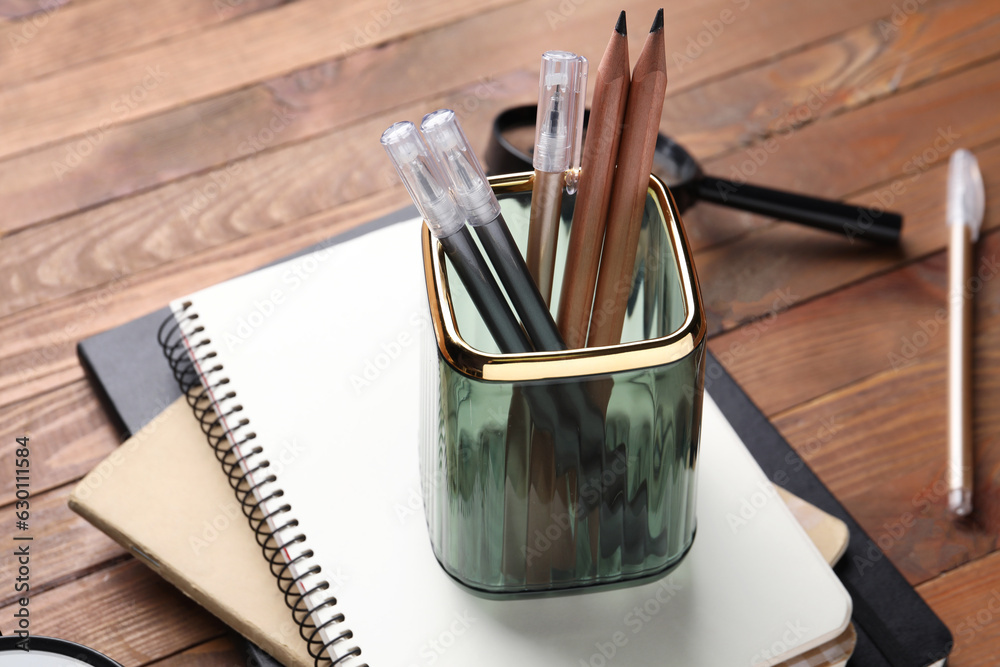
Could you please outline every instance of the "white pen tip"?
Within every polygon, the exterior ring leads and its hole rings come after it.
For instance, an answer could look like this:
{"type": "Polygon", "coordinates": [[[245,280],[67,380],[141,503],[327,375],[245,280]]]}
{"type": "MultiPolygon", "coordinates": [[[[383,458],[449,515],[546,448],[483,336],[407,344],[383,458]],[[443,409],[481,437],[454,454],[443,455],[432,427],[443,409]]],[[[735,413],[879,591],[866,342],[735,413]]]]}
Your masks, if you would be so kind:
{"type": "Polygon", "coordinates": [[[970,228],[972,241],[978,240],[984,212],[985,196],[983,183],[977,160],[971,152],[965,149],[958,149],[952,154],[949,164],[947,206],[947,225],[966,225],[970,228]]]}

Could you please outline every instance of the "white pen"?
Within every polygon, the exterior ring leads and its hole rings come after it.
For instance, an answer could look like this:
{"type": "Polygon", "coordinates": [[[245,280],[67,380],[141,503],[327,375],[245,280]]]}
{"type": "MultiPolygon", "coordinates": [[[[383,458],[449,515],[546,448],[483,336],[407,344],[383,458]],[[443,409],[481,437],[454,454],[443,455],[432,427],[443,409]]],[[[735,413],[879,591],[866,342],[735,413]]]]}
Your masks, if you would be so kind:
{"type": "Polygon", "coordinates": [[[973,245],[978,239],[984,212],[984,187],[976,158],[968,150],[959,149],[952,154],[949,166],[947,210],[947,222],[949,226],[949,290],[948,399],[948,504],[950,512],[958,518],[970,515],[973,507],[972,379],[971,373],[972,294],[967,292],[973,265],[973,245]]]}

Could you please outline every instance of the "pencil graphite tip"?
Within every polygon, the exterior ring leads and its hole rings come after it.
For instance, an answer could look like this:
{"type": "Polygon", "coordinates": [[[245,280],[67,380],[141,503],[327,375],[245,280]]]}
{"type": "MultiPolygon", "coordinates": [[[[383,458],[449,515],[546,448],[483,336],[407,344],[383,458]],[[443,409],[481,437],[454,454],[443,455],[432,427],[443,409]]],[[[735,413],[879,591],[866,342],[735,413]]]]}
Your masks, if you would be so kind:
{"type": "Polygon", "coordinates": [[[650,30],[650,33],[654,33],[663,28],[663,8],[660,8],[655,16],[654,21],[650,30]]]}
{"type": "Polygon", "coordinates": [[[622,36],[627,36],[626,17],[626,13],[624,9],[620,13],[618,20],[615,27],[615,31],[622,36]]]}

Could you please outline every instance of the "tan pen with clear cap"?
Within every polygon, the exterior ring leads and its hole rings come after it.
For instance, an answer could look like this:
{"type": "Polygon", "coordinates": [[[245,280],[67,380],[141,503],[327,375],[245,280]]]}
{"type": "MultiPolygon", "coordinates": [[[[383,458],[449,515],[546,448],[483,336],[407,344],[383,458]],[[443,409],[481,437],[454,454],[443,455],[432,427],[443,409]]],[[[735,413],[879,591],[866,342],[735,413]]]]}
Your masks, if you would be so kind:
{"type": "Polygon", "coordinates": [[[586,89],[588,62],[584,57],[565,51],[548,51],[542,56],[533,166],[534,170],[526,263],[546,304],[550,304],[554,272],[563,187],[568,184],[571,192],[575,191],[580,158],[583,112],[586,89]]]}
{"type": "Polygon", "coordinates": [[[973,508],[972,376],[971,371],[972,343],[972,294],[967,292],[973,273],[973,244],[977,241],[984,214],[985,196],[983,182],[976,158],[968,150],[959,149],[952,154],[949,165],[947,209],[947,221],[949,228],[949,283],[948,398],[948,504],[950,512],[957,517],[969,516],[973,508]]]}

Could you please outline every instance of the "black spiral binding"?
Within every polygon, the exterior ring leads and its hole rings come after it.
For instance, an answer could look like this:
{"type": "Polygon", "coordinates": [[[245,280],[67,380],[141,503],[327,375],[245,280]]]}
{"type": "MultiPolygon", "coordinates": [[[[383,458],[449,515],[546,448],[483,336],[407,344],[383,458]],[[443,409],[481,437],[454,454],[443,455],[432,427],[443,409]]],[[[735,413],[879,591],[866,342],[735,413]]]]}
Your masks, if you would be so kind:
{"type": "Polygon", "coordinates": [[[160,326],[157,337],[177,382],[192,409],[230,484],[268,563],[316,667],[340,664],[361,654],[360,647],[350,647],[343,656],[332,661],[328,648],[352,638],[353,634],[348,628],[325,643],[320,636],[321,631],[344,622],[344,614],[337,614],[317,627],[312,618],[316,611],[337,605],[336,597],[329,596],[317,605],[309,607],[305,597],[329,588],[328,581],[321,581],[303,594],[297,591],[297,584],[306,577],[320,573],[321,566],[313,564],[298,576],[292,576],[290,569],[297,563],[305,563],[315,554],[307,549],[291,561],[285,561],[281,553],[286,547],[305,542],[307,536],[294,530],[299,522],[291,518],[271,531],[269,520],[279,524],[281,515],[288,515],[292,508],[287,502],[265,515],[260,504],[285,495],[278,488],[259,500],[254,493],[265,485],[274,483],[277,477],[271,473],[252,485],[246,477],[264,471],[271,463],[261,456],[262,448],[258,446],[243,452],[242,446],[256,438],[248,418],[237,416],[243,407],[236,401],[237,391],[225,389],[230,379],[222,375],[223,365],[212,361],[217,355],[210,347],[212,341],[197,322],[198,314],[191,311],[192,302],[183,302],[181,311],[170,316],[160,326]],[[233,450],[240,446],[242,454],[233,450]],[[289,531],[295,535],[283,537],[289,531]]]}

